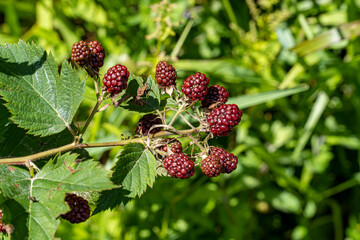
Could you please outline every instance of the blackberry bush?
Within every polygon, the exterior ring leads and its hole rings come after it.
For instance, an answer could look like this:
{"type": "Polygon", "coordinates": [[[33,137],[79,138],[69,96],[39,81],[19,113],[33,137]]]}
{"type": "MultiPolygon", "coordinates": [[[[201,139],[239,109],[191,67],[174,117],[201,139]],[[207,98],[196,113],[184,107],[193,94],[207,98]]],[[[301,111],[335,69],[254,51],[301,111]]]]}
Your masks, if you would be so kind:
{"type": "Polygon", "coordinates": [[[219,161],[222,167],[222,172],[226,173],[230,173],[236,169],[238,163],[238,159],[234,154],[230,153],[223,149],[218,147],[214,147],[211,152],[211,156],[212,156],[216,157],[219,161]]]}
{"type": "Polygon", "coordinates": [[[160,61],[156,66],[156,70],[155,77],[158,84],[162,87],[174,86],[176,84],[175,81],[177,77],[177,75],[174,67],[171,65],[166,61],[160,61]]]}
{"type": "Polygon", "coordinates": [[[63,219],[67,220],[72,223],[80,223],[86,221],[90,216],[90,207],[87,200],[75,194],[68,194],[65,199],[65,201],[69,206],[70,207],[70,211],[65,214],[60,215],[63,219]]]}
{"type": "Polygon", "coordinates": [[[118,64],[108,69],[107,73],[105,74],[103,79],[103,83],[109,93],[114,94],[118,94],[127,88],[127,84],[129,76],[129,72],[125,66],[118,64]]]}
{"type": "Polygon", "coordinates": [[[187,97],[193,101],[200,101],[204,100],[207,93],[207,86],[209,83],[209,78],[206,77],[206,75],[199,72],[197,72],[197,73],[186,78],[186,79],[183,83],[181,90],[187,97]]]}
{"type": "Polygon", "coordinates": [[[164,167],[168,172],[171,177],[184,179],[193,176],[193,175],[195,171],[194,166],[194,162],[188,159],[190,157],[183,153],[175,153],[165,158],[163,165],[164,167]]]}
{"type": "Polygon", "coordinates": [[[167,152],[169,148],[171,152],[174,153],[181,153],[183,151],[181,142],[177,140],[169,140],[171,141],[167,144],[163,145],[162,150],[165,152],[167,152]]]}
{"type": "Polygon", "coordinates": [[[216,136],[225,136],[229,134],[233,130],[231,129],[241,121],[242,113],[241,109],[240,111],[237,105],[233,104],[225,104],[223,105],[218,107],[210,112],[210,114],[207,118],[207,122],[209,123],[210,127],[210,131],[216,136]]]}
{"type": "Polygon", "coordinates": [[[202,102],[202,107],[209,107],[213,104],[218,103],[226,103],[228,99],[229,95],[225,88],[218,85],[211,85],[213,86],[209,86],[208,90],[204,100],[202,102]]]}
{"type": "Polygon", "coordinates": [[[155,125],[163,124],[160,118],[157,115],[153,114],[145,114],[138,122],[136,128],[136,133],[139,134],[144,135],[153,134],[161,131],[162,128],[160,127],[151,128],[155,125]]]}
{"type": "Polygon", "coordinates": [[[88,43],[88,44],[90,51],[90,63],[93,68],[98,71],[100,67],[102,67],[104,63],[105,53],[105,52],[102,46],[99,42],[95,40],[88,43]]]}
{"type": "Polygon", "coordinates": [[[83,41],[79,41],[79,42],[74,43],[71,50],[71,60],[72,60],[78,64],[79,66],[83,67],[87,65],[89,61],[90,57],[90,50],[87,44],[83,41]]]}
{"type": "Polygon", "coordinates": [[[204,174],[209,177],[216,177],[220,175],[220,173],[224,172],[224,170],[219,158],[215,155],[211,155],[202,160],[201,165],[201,169],[204,174]]]}

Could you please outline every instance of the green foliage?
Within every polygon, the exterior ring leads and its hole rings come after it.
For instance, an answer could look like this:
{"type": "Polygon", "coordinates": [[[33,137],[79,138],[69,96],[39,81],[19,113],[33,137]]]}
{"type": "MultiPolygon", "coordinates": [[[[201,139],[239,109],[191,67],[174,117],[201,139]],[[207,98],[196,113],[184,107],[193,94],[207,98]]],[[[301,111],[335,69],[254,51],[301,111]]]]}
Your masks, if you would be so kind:
{"type": "Polygon", "coordinates": [[[76,73],[66,61],[62,66],[60,78],[57,72],[57,67],[52,56],[47,54],[41,47],[28,44],[21,41],[17,44],[13,44],[5,45],[0,48],[0,93],[7,103],[6,105],[12,114],[12,120],[21,127],[27,129],[31,134],[45,136],[60,132],[70,125],[74,115],[83,99],[85,88],[84,81],[80,82],[76,73]]]}
{"type": "Polygon", "coordinates": [[[53,236],[60,222],[59,215],[68,211],[68,206],[64,203],[65,193],[76,191],[99,191],[115,187],[110,180],[110,173],[104,169],[98,167],[96,162],[92,160],[84,161],[77,161],[78,154],[66,154],[52,159],[43,167],[41,171],[32,177],[28,171],[17,167],[9,167],[5,165],[0,165],[0,171],[1,175],[0,182],[0,188],[3,196],[9,200],[2,202],[7,211],[18,213],[11,219],[9,219],[17,230],[14,235],[14,239],[53,239],[53,236]],[[22,224],[26,222],[25,226],[22,224]]]}

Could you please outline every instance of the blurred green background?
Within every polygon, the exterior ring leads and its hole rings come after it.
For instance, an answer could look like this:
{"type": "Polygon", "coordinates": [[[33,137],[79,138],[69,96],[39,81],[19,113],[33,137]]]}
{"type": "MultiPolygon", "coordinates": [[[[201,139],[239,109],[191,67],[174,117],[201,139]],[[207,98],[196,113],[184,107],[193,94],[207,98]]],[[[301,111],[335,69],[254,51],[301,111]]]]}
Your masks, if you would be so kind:
{"type": "MultiPolygon", "coordinates": [[[[176,66],[180,86],[185,77],[199,71],[210,77],[210,84],[218,84],[227,87],[233,102],[242,101],[242,96],[307,84],[310,90],[289,97],[246,108],[242,122],[230,136],[212,140],[211,144],[225,148],[239,157],[240,164],[234,173],[211,179],[204,177],[199,168],[193,178],[182,180],[159,177],[153,187],[140,198],[118,208],[95,215],[86,222],[74,226],[63,220],[55,237],[63,239],[254,239],[360,239],[360,174],[359,170],[360,162],[360,41],[357,36],[359,32],[347,34],[347,30],[357,29],[359,24],[343,28],[344,24],[360,19],[360,0],[187,0],[169,1],[141,0],[137,1],[103,0],[0,0],[0,42],[34,41],[53,53],[59,65],[69,59],[72,44],[80,40],[99,40],[107,53],[101,76],[114,64],[125,64],[133,74],[145,76],[154,73],[154,67],[159,60],[168,60],[176,66]],[[320,35],[324,37],[317,41],[310,41],[320,35]]],[[[116,140],[133,134],[140,115],[123,109],[110,108],[96,115],[86,134],[85,141],[100,142],[116,140]]],[[[75,120],[81,125],[96,102],[92,81],[88,79],[86,97],[75,120]]],[[[89,153],[110,169],[120,148],[89,149],[89,153]]],[[[85,79],[85,70],[78,73],[85,79]]]]}

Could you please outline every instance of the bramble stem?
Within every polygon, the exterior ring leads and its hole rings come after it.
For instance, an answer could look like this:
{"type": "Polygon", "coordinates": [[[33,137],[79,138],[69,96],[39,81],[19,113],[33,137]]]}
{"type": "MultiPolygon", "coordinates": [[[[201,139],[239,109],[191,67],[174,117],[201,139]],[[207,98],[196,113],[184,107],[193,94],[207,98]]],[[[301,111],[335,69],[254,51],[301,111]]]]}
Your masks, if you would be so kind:
{"type": "Polygon", "coordinates": [[[21,164],[23,165],[27,162],[36,160],[42,158],[69,151],[76,149],[92,148],[97,147],[104,147],[123,146],[130,143],[143,143],[143,141],[149,138],[156,138],[166,136],[177,135],[187,135],[195,132],[199,129],[189,129],[187,130],[178,131],[179,134],[176,134],[172,132],[167,131],[163,131],[153,134],[146,136],[117,141],[112,142],[96,143],[80,143],[76,141],[72,143],[56,148],[52,149],[42,152],[22,157],[8,158],[0,159],[0,164],[4,164],[17,165],[21,164]]]}
{"type": "Polygon", "coordinates": [[[171,126],[172,126],[172,125],[175,121],[178,116],[183,110],[186,104],[185,101],[182,105],[181,104],[179,108],[168,125],[171,126]]]}

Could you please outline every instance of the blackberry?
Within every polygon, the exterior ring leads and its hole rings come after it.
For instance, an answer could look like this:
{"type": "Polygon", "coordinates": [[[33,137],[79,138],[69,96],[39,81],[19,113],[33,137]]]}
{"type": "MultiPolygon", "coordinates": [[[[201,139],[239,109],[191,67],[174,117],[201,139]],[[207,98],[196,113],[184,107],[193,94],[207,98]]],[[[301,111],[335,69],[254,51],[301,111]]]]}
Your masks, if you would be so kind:
{"type": "Polygon", "coordinates": [[[98,71],[99,68],[103,66],[105,56],[105,52],[103,48],[99,42],[97,41],[92,41],[88,43],[88,44],[90,51],[90,63],[93,68],[98,71]]]}
{"type": "Polygon", "coordinates": [[[86,221],[90,216],[90,208],[88,202],[88,201],[81,197],[74,194],[68,194],[65,199],[65,202],[69,205],[70,209],[70,211],[65,214],[62,214],[61,217],[71,222],[72,223],[80,223],[86,221]]]}
{"type": "Polygon", "coordinates": [[[146,135],[147,135],[149,134],[149,130],[151,135],[161,131],[162,127],[158,127],[151,129],[152,126],[160,124],[162,124],[162,122],[160,118],[156,115],[152,114],[146,114],[141,118],[137,124],[136,131],[137,134],[146,135]]]}
{"type": "Polygon", "coordinates": [[[90,50],[87,44],[83,41],[80,41],[73,44],[71,52],[71,60],[72,60],[78,64],[79,66],[83,67],[88,64],[90,57],[90,50]]]}
{"type": "Polygon", "coordinates": [[[165,61],[160,61],[156,66],[156,68],[155,77],[158,84],[163,87],[167,87],[173,85],[175,85],[175,81],[177,77],[177,75],[174,67],[167,62],[165,61]]]}
{"type": "Polygon", "coordinates": [[[238,161],[238,159],[234,154],[230,153],[223,149],[222,148],[214,147],[212,150],[210,155],[214,156],[219,159],[221,166],[222,164],[223,169],[222,173],[230,173],[236,169],[238,161]]]}
{"type": "Polygon", "coordinates": [[[0,232],[4,234],[8,234],[7,233],[6,227],[3,222],[0,222],[0,232]]]}
{"type": "Polygon", "coordinates": [[[172,153],[181,153],[183,149],[182,150],[182,145],[180,141],[176,140],[169,140],[173,142],[171,142],[167,144],[163,145],[162,150],[165,152],[167,152],[168,147],[170,149],[172,153]]]}
{"type": "Polygon", "coordinates": [[[187,97],[193,101],[200,101],[204,100],[205,96],[207,93],[207,86],[209,83],[209,78],[206,77],[206,75],[199,72],[197,72],[197,73],[188,77],[187,78],[183,83],[181,90],[187,97]]]}
{"type": "Polygon", "coordinates": [[[242,113],[241,109],[240,111],[237,105],[233,104],[224,104],[211,111],[209,116],[207,117],[207,121],[210,125],[210,131],[216,136],[225,136],[229,134],[233,130],[231,129],[241,121],[242,113]]]}
{"type": "Polygon", "coordinates": [[[129,73],[126,67],[122,65],[118,64],[108,69],[107,73],[104,76],[103,80],[103,84],[107,87],[107,91],[113,94],[117,94],[121,92],[122,90],[126,89],[129,75],[129,73]]]}
{"type": "Polygon", "coordinates": [[[193,161],[189,160],[189,158],[186,154],[182,153],[175,153],[165,158],[163,165],[166,170],[168,171],[169,175],[173,177],[174,178],[178,178],[185,179],[190,177],[193,176],[194,172],[195,172],[194,163],[193,161]]]}
{"type": "Polygon", "coordinates": [[[202,107],[208,107],[215,103],[226,103],[228,99],[229,95],[225,88],[218,85],[211,85],[213,86],[209,86],[207,90],[207,93],[204,100],[202,102],[202,107]]]}
{"type": "Polygon", "coordinates": [[[216,177],[221,174],[220,173],[224,172],[223,166],[221,165],[220,160],[216,155],[211,155],[202,160],[201,165],[201,169],[203,173],[207,176],[212,177],[216,177]]]}

